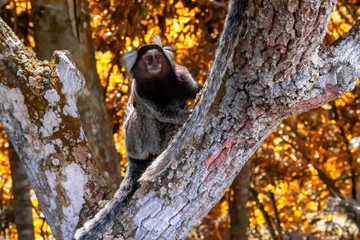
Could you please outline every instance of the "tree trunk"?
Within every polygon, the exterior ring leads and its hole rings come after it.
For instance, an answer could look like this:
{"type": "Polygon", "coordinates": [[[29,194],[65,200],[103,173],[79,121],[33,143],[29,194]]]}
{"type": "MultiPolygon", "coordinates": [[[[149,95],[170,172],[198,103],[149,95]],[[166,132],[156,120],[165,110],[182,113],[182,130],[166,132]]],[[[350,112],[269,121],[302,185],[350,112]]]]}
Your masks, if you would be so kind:
{"type": "Polygon", "coordinates": [[[91,36],[90,19],[88,8],[87,0],[72,0],[68,1],[46,0],[32,0],[32,5],[35,43],[36,43],[35,51],[39,60],[50,60],[55,50],[69,50],[78,69],[84,74],[86,82],[84,89],[80,92],[77,103],[78,109],[80,113],[80,119],[92,153],[102,171],[103,176],[111,189],[116,190],[119,185],[121,178],[119,157],[115,148],[112,130],[112,124],[106,109],[104,91],[97,72],[96,65],[95,52],[91,36]]]}
{"type": "Polygon", "coordinates": [[[11,170],[11,174],[13,185],[14,207],[14,217],[18,235],[18,239],[25,240],[34,240],[34,230],[32,214],[32,205],[30,197],[30,192],[29,182],[27,178],[25,170],[22,165],[19,158],[11,143],[8,149],[8,153],[10,164],[11,170]]]}
{"type": "Polygon", "coordinates": [[[240,173],[234,180],[232,184],[233,198],[229,203],[230,205],[229,209],[231,225],[230,230],[230,235],[232,240],[247,240],[247,231],[249,219],[247,214],[248,212],[247,202],[249,201],[249,196],[250,190],[249,192],[251,173],[251,166],[250,161],[247,161],[243,167],[240,173]]]}
{"type": "Polygon", "coordinates": [[[71,60],[68,52],[56,52],[51,62],[38,60],[28,51],[5,23],[1,19],[0,24],[0,67],[1,71],[0,96],[0,116],[1,122],[22,162],[38,199],[41,208],[51,228],[54,235],[57,239],[71,239],[78,225],[91,216],[91,212],[97,210],[97,202],[105,198],[109,192],[107,185],[102,177],[91,154],[80,121],[76,105],[76,95],[84,85],[84,79],[71,60]]]}
{"type": "MultiPolygon", "coordinates": [[[[147,181],[143,181],[139,189],[108,225],[102,225],[95,217],[92,222],[103,228],[103,232],[97,234],[96,239],[132,238],[137,239],[184,239],[189,230],[201,220],[219,200],[241,169],[264,139],[271,133],[284,118],[315,108],[351,90],[360,75],[360,20],[345,36],[327,48],[322,43],[335,0],[249,1],[235,0],[230,2],[228,14],[217,52],[202,96],[193,113],[167,148],[146,171],[147,181]]],[[[28,52],[7,26],[1,20],[0,28],[0,120],[22,161],[47,219],[57,239],[71,239],[75,231],[89,216],[89,209],[94,209],[98,200],[104,197],[106,187],[96,167],[81,128],[74,97],[84,84],[81,75],[65,53],[57,52],[52,62],[40,62],[28,52]]]]}

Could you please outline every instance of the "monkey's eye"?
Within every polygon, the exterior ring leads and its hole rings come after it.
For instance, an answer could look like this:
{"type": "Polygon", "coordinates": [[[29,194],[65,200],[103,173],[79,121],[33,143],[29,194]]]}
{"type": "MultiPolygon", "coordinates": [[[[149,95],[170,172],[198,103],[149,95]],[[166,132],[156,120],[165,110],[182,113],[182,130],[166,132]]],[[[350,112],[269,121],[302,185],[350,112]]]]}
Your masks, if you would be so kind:
{"type": "Polygon", "coordinates": [[[151,59],[151,55],[147,54],[149,55],[144,55],[143,58],[147,60],[150,60],[151,59]]]}
{"type": "Polygon", "coordinates": [[[156,59],[160,59],[162,55],[160,54],[162,53],[159,53],[155,54],[155,57],[156,59]]]}

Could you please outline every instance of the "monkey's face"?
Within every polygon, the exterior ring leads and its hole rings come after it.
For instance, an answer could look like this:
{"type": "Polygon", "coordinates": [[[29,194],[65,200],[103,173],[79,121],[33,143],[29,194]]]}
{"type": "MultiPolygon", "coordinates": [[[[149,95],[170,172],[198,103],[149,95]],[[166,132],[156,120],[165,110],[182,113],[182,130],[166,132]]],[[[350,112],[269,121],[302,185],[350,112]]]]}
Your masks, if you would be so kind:
{"type": "Polygon", "coordinates": [[[165,64],[165,59],[163,55],[159,50],[155,49],[151,49],[147,51],[146,52],[142,57],[140,61],[141,63],[139,64],[143,65],[148,73],[153,76],[159,75],[161,73],[163,65],[165,64]]]}

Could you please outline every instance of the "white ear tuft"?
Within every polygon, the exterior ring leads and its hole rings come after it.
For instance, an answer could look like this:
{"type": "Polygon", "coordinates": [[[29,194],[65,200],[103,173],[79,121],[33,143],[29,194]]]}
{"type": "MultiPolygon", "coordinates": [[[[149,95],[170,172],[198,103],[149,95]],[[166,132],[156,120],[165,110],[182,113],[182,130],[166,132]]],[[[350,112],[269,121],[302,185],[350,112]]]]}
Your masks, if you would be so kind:
{"type": "Polygon", "coordinates": [[[172,47],[168,46],[164,46],[166,47],[163,47],[164,52],[168,55],[173,59],[174,57],[174,53],[172,51],[172,47]]]}
{"type": "Polygon", "coordinates": [[[136,51],[129,51],[124,54],[123,53],[122,60],[128,73],[130,73],[130,72],[136,61],[138,52],[136,51]]]}
{"type": "Polygon", "coordinates": [[[175,65],[174,58],[173,60],[174,56],[174,52],[173,54],[172,49],[170,46],[165,46],[163,49],[164,52],[166,56],[170,63],[174,66],[175,65]]]}
{"type": "Polygon", "coordinates": [[[159,45],[161,48],[162,46],[162,44],[161,39],[159,35],[154,34],[153,37],[153,43],[159,45]]]}

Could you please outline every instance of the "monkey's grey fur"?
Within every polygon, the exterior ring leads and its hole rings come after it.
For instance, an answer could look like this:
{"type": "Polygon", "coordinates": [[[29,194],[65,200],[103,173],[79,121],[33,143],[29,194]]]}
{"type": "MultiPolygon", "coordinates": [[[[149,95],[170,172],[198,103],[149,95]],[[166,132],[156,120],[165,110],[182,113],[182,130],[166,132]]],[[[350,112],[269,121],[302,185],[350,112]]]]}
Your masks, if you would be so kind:
{"type": "Polygon", "coordinates": [[[192,78],[188,70],[184,67],[175,64],[172,58],[173,54],[168,47],[162,47],[160,39],[155,36],[155,44],[150,44],[140,48],[138,51],[133,51],[126,53],[123,57],[126,68],[129,73],[134,79],[131,89],[131,94],[128,101],[123,128],[129,162],[125,177],[114,197],[96,216],[75,233],[75,239],[96,239],[97,234],[103,232],[107,224],[111,223],[121,212],[139,186],[138,180],[142,174],[152,161],[152,159],[162,152],[175,132],[188,118],[189,113],[183,109],[188,99],[195,98],[196,94],[201,90],[202,86],[192,78]],[[158,63],[162,71],[153,74],[147,70],[148,65],[152,67],[158,63]],[[160,53],[160,57],[157,61],[155,56],[160,53]],[[151,60],[143,59],[148,56],[151,60]]]}
{"type": "Polygon", "coordinates": [[[153,181],[163,172],[167,169],[176,158],[185,144],[187,144],[193,135],[192,133],[193,129],[201,125],[203,120],[215,98],[216,94],[222,83],[227,69],[228,63],[232,63],[234,50],[239,38],[243,15],[247,5],[248,0],[232,0],[229,4],[229,11],[226,18],[223,30],[216,53],[214,61],[211,66],[210,72],[206,82],[203,94],[193,113],[183,128],[182,127],[164,152],[158,156],[154,162],[149,166],[139,180],[142,181],[153,181]]]}
{"type": "Polygon", "coordinates": [[[171,138],[174,133],[173,130],[178,128],[185,122],[189,115],[189,113],[183,109],[187,99],[194,98],[201,88],[200,84],[193,80],[187,69],[179,65],[175,65],[175,73],[179,79],[186,79],[183,83],[183,87],[189,89],[189,95],[185,98],[178,98],[170,105],[163,108],[154,104],[151,100],[140,97],[136,90],[136,81],[132,82],[131,93],[127,106],[125,115],[126,117],[123,126],[123,130],[126,142],[127,155],[131,159],[139,159],[137,160],[147,159],[150,155],[153,157],[158,156],[165,148],[167,144],[166,140],[171,138]],[[171,129],[171,134],[167,131],[171,129]]]}

